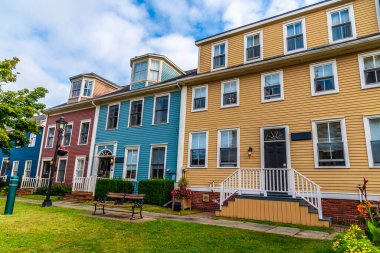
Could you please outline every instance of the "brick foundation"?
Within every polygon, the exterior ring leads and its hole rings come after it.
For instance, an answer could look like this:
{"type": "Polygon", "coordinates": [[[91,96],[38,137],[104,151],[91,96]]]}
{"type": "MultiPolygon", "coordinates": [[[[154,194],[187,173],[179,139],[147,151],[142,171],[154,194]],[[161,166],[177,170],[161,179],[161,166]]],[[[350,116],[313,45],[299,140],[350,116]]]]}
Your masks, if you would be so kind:
{"type": "Polygon", "coordinates": [[[219,202],[220,194],[217,192],[214,193],[210,192],[203,192],[193,191],[192,200],[192,208],[198,209],[206,211],[214,211],[219,209],[219,202]],[[204,202],[203,199],[203,194],[205,194],[209,195],[209,200],[208,202],[204,202]]]}

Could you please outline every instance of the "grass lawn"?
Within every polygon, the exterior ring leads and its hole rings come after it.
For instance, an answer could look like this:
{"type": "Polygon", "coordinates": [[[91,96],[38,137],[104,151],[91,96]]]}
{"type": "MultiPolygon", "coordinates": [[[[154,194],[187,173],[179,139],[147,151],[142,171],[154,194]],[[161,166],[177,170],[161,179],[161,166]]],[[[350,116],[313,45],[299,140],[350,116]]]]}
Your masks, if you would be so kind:
{"type": "MultiPolygon", "coordinates": [[[[44,195],[27,195],[23,196],[20,196],[20,198],[22,198],[34,200],[45,200],[46,196],[44,195]]],[[[50,199],[54,202],[59,201],[60,197],[61,196],[51,196],[50,199]]]]}
{"type": "MultiPolygon", "coordinates": [[[[57,207],[43,208],[37,205],[18,202],[15,207],[13,216],[0,215],[0,252],[7,252],[267,252],[329,252],[330,242],[326,240],[317,240],[303,239],[244,230],[173,221],[159,220],[140,222],[119,221],[85,216],[88,212],[70,209],[65,209],[57,207]]],[[[4,209],[4,200],[0,200],[0,209],[4,209]]]]}

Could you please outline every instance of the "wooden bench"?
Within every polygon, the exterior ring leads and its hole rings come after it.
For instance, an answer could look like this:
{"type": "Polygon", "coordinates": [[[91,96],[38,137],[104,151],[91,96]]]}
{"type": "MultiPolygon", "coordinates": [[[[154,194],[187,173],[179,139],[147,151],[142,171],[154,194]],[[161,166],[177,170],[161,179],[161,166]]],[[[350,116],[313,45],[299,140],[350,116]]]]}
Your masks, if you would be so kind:
{"type": "MultiPolygon", "coordinates": [[[[94,202],[94,210],[93,215],[95,215],[97,210],[100,206],[104,215],[105,213],[105,209],[106,207],[115,208],[121,208],[126,210],[124,211],[132,214],[130,220],[134,219],[135,211],[136,208],[139,208],[140,218],[141,219],[143,219],[142,213],[142,209],[145,196],[145,194],[135,194],[115,193],[109,192],[104,200],[99,200],[94,202]],[[130,209],[132,210],[127,210],[130,209]]],[[[114,210],[112,211],[120,211],[118,210],[112,209],[114,210]]]]}

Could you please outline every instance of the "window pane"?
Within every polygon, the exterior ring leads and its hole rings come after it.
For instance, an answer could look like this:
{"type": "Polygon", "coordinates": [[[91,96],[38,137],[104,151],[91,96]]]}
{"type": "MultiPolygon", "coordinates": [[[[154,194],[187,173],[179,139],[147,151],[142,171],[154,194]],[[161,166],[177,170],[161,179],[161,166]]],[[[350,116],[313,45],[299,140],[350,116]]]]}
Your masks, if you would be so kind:
{"type": "Polygon", "coordinates": [[[317,126],[318,143],[319,142],[329,142],[328,124],[329,123],[318,123],[317,126]]]}
{"type": "Polygon", "coordinates": [[[72,125],[66,125],[65,130],[64,128],[64,132],[63,145],[66,146],[70,145],[72,130],[72,125]]]}
{"type": "Polygon", "coordinates": [[[341,127],[340,122],[330,122],[329,124],[330,142],[338,142],[342,141],[341,131],[341,127]]]}
{"type": "Polygon", "coordinates": [[[288,25],[287,28],[287,37],[290,37],[295,35],[294,25],[288,25]]]}
{"type": "Polygon", "coordinates": [[[229,93],[236,92],[237,90],[237,85],[236,81],[232,81],[234,82],[230,82],[224,83],[224,93],[229,93]]]}
{"type": "Polygon", "coordinates": [[[247,39],[247,46],[248,48],[253,46],[254,41],[254,37],[253,36],[249,36],[245,39],[247,39]]]}
{"type": "Polygon", "coordinates": [[[373,160],[374,164],[378,166],[380,165],[380,142],[379,140],[377,141],[371,141],[371,145],[373,160]]]}
{"type": "Polygon", "coordinates": [[[299,22],[293,25],[296,27],[294,29],[295,31],[295,35],[299,35],[302,34],[302,22],[299,22]]]}
{"type": "Polygon", "coordinates": [[[221,138],[221,144],[220,142],[221,148],[233,148],[237,147],[237,131],[235,130],[226,130],[220,132],[221,138]]]}
{"type": "Polygon", "coordinates": [[[371,137],[371,141],[380,141],[380,119],[370,119],[369,121],[371,137]]]}
{"type": "Polygon", "coordinates": [[[144,62],[135,63],[134,65],[133,76],[133,81],[131,82],[136,82],[141,81],[146,79],[147,73],[147,61],[142,61],[144,62]]]}
{"type": "Polygon", "coordinates": [[[324,71],[323,76],[333,76],[333,69],[332,64],[326,64],[328,65],[324,65],[323,70],[324,68],[324,71]]]}
{"type": "Polygon", "coordinates": [[[332,20],[332,24],[333,26],[336,25],[340,24],[340,17],[339,12],[334,12],[336,13],[332,13],[331,16],[332,20]]]}
{"type": "Polygon", "coordinates": [[[376,68],[375,67],[374,57],[372,56],[368,57],[365,57],[364,60],[364,66],[365,70],[376,68]]]}
{"type": "Polygon", "coordinates": [[[349,18],[349,11],[347,10],[343,10],[340,12],[341,18],[341,24],[346,23],[350,21],[349,18]]]}

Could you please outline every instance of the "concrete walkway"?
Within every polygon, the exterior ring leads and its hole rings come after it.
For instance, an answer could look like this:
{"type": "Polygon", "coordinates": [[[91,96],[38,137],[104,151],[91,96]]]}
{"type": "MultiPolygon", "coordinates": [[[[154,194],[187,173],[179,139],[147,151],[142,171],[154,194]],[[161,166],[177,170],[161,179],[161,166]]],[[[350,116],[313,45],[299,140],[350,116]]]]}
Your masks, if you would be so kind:
{"type": "MultiPolygon", "coordinates": [[[[243,229],[253,231],[284,235],[295,237],[314,239],[332,239],[336,233],[328,234],[330,233],[308,230],[302,230],[297,228],[274,226],[270,225],[246,222],[218,219],[218,220],[211,218],[215,215],[210,212],[199,213],[183,216],[173,215],[143,211],[144,221],[147,221],[157,219],[163,219],[202,224],[243,229]]],[[[90,211],[93,211],[94,207],[90,206],[67,202],[54,202],[53,205],[59,207],[67,208],[90,211]]],[[[95,217],[129,221],[129,217],[112,215],[104,215],[92,216],[90,217],[95,217]]],[[[40,204],[43,202],[39,200],[33,200],[22,198],[16,198],[16,201],[25,202],[35,204],[40,204]]],[[[134,220],[130,222],[142,222],[142,220],[134,220]]],[[[108,211],[108,213],[112,213],[112,211],[108,211]]]]}

